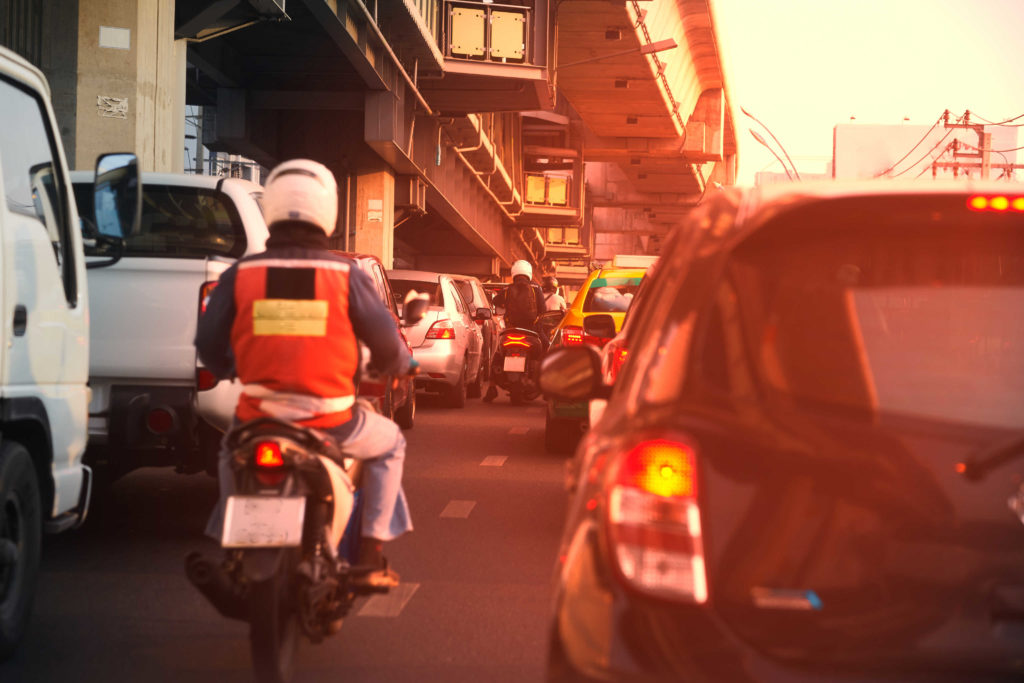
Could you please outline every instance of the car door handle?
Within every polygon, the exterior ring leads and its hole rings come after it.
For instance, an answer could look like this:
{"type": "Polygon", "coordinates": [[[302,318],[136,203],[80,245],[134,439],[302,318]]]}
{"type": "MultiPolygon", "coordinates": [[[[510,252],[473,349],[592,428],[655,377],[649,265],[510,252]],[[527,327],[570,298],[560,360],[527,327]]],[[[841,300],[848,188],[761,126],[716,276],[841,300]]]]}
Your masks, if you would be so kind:
{"type": "Polygon", "coordinates": [[[27,326],[27,308],[23,305],[17,305],[15,308],[13,320],[13,332],[15,336],[24,336],[27,326]]]}

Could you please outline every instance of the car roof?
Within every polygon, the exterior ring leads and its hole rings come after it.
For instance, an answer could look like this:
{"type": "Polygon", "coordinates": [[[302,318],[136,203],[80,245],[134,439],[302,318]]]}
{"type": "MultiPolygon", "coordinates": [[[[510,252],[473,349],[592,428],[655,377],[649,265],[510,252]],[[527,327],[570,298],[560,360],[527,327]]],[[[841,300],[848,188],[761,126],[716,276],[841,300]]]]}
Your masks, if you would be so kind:
{"type": "MultiPolygon", "coordinates": [[[[256,183],[242,178],[238,178],[180,173],[170,173],[142,172],[143,187],[147,184],[207,188],[217,188],[223,183],[243,186],[252,191],[262,191],[263,187],[256,183]]],[[[71,172],[71,179],[72,183],[92,182],[94,177],[94,170],[77,170],[71,172]]]]}
{"type": "Polygon", "coordinates": [[[419,280],[431,282],[439,282],[442,274],[436,272],[415,270],[395,269],[388,270],[389,277],[393,278],[419,280]]]}

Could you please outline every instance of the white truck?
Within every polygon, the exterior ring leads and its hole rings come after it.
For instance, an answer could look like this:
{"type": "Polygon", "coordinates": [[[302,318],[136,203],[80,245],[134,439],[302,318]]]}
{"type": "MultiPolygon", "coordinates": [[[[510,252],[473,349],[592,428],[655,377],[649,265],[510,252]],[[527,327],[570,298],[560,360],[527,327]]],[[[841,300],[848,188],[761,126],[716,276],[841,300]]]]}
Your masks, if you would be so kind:
{"type": "MultiPolygon", "coordinates": [[[[230,423],[242,387],[237,380],[218,381],[199,364],[194,344],[197,322],[206,298],[224,271],[241,256],[263,251],[269,233],[259,204],[262,186],[240,178],[164,173],[142,173],[142,206],[139,226],[120,243],[86,244],[91,319],[89,375],[92,398],[89,410],[89,441],[85,461],[96,469],[98,479],[105,482],[144,466],[174,466],[179,473],[216,472],[216,458],[222,433],[230,423]]],[[[80,211],[89,216],[93,192],[93,172],[77,170],[70,175],[80,211]]],[[[86,234],[91,230],[87,220],[82,223],[86,234]]]]}
{"type": "MultiPolygon", "coordinates": [[[[50,102],[50,90],[42,73],[10,50],[0,47],[0,208],[0,484],[0,661],[10,655],[27,628],[39,569],[42,531],[60,532],[84,522],[91,490],[90,470],[81,462],[87,439],[89,323],[86,271],[78,212],[71,190],[69,173],[50,102]]],[[[99,214],[93,221],[104,233],[90,236],[101,243],[115,241],[137,221],[140,186],[134,154],[102,156],[97,164],[99,214]]]]}

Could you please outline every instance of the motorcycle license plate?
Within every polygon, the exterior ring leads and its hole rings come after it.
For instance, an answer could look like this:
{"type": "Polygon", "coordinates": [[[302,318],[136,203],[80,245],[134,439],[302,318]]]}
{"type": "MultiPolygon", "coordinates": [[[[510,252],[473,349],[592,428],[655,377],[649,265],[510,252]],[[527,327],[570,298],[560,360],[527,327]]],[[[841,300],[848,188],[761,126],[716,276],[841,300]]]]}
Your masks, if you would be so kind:
{"type": "Polygon", "coordinates": [[[222,538],[222,547],[229,548],[290,547],[301,545],[305,506],[305,497],[272,497],[232,495],[227,500],[222,538]]]}
{"type": "Polygon", "coordinates": [[[508,356],[504,358],[504,364],[503,368],[505,372],[522,372],[525,370],[526,360],[526,356],[508,356]]]}

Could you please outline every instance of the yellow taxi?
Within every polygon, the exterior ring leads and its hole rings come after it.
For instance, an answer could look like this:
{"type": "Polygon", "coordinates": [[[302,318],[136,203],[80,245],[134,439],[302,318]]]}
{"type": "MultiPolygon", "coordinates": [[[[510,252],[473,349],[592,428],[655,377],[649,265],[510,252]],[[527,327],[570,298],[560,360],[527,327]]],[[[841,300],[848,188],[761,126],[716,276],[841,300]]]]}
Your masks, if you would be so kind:
{"type": "MultiPolygon", "coordinates": [[[[654,264],[656,257],[640,256],[615,256],[611,266],[592,271],[576,295],[571,306],[554,332],[552,346],[590,344],[600,348],[612,339],[622,328],[626,313],[648,269],[654,264]],[[591,336],[584,331],[584,319],[599,315],[610,316],[614,322],[614,333],[608,330],[600,337],[591,336]]],[[[545,426],[545,447],[550,452],[570,453],[588,425],[588,402],[572,403],[548,399],[545,426]]],[[[607,329],[607,322],[602,325],[607,329]]]]}
{"type": "Polygon", "coordinates": [[[553,345],[578,345],[586,343],[601,347],[611,338],[592,337],[584,333],[583,320],[591,315],[608,314],[614,321],[616,334],[620,331],[630,304],[647,270],[657,257],[639,256],[616,256],[611,266],[592,271],[576,295],[571,306],[554,332],[553,345]]]}

